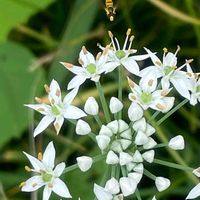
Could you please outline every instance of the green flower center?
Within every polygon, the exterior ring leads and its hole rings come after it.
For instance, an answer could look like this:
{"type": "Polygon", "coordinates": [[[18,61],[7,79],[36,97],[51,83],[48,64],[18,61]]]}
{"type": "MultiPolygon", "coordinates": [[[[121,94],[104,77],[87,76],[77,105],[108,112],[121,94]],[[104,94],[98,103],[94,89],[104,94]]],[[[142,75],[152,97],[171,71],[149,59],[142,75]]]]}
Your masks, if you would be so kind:
{"type": "Polygon", "coordinates": [[[60,113],[60,111],[56,105],[53,105],[51,109],[54,115],[59,115],[60,113]]]}
{"type": "Polygon", "coordinates": [[[120,59],[121,59],[125,57],[126,55],[126,53],[122,50],[120,50],[116,52],[115,54],[119,60],[120,59]]]}
{"type": "Polygon", "coordinates": [[[151,102],[152,98],[152,94],[147,92],[143,92],[141,95],[141,100],[146,104],[150,102],[151,102]]]}
{"type": "Polygon", "coordinates": [[[96,65],[91,63],[92,64],[87,65],[87,67],[86,67],[88,72],[91,74],[97,73],[96,72],[96,65]]]}
{"type": "Polygon", "coordinates": [[[196,91],[199,92],[200,92],[200,86],[199,84],[196,88],[196,91]]]}
{"type": "Polygon", "coordinates": [[[43,173],[42,176],[42,180],[45,182],[50,182],[53,176],[51,174],[47,173],[43,173]]]}
{"type": "Polygon", "coordinates": [[[170,66],[166,66],[164,70],[164,74],[167,75],[171,73],[173,70],[174,72],[174,68],[170,66]]]}

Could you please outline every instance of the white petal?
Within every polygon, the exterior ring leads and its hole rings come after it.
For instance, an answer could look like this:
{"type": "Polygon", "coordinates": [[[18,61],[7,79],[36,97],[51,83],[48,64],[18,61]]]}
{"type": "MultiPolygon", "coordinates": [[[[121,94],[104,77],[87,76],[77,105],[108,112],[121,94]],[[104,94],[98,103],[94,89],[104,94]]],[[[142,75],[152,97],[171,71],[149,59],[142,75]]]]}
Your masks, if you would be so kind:
{"type": "Polygon", "coordinates": [[[44,104],[25,104],[25,106],[33,109],[39,112],[44,115],[50,114],[51,112],[51,106],[44,104]]]}
{"type": "Polygon", "coordinates": [[[123,150],[126,150],[132,143],[132,141],[130,140],[124,139],[120,139],[120,142],[123,150]]]}
{"type": "Polygon", "coordinates": [[[183,150],[185,147],[184,139],[183,136],[179,135],[177,136],[172,138],[169,142],[168,146],[173,149],[176,150],[183,150]]]}
{"type": "Polygon", "coordinates": [[[194,199],[200,196],[200,183],[198,184],[191,190],[186,198],[187,199],[194,199]]]}
{"type": "Polygon", "coordinates": [[[82,157],[78,157],[76,158],[78,166],[79,166],[80,170],[84,172],[88,171],[91,167],[93,162],[92,158],[87,156],[80,156],[82,157]]]}
{"type": "Polygon", "coordinates": [[[149,124],[147,122],[147,125],[145,133],[148,137],[155,133],[155,131],[156,131],[154,127],[153,127],[149,124]]]}
{"type": "Polygon", "coordinates": [[[85,73],[85,69],[82,67],[73,65],[69,63],[61,62],[60,62],[63,66],[64,64],[64,68],[65,67],[70,71],[77,75],[83,75],[85,73]]]}
{"type": "Polygon", "coordinates": [[[153,200],[157,200],[155,196],[151,199],[153,200]]]}
{"type": "Polygon", "coordinates": [[[34,133],[34,137],[35,137],[46,129],[49,125],[50,124],[55,120],[55,117],[50,115],[45,115],[47,116],[44,116],[35,129],[33,135],[34,133]]]}
{"type": "Polygon", "coordinates": [[[120,140],[116,140],[114,141],[113,141],[111,146],[110,149],[118,153],[122,152],[123,151],[122,146],[120,140]]]}
{"type": "Polygon", "coordinates": [[[132,139],[132,134],[131,129],[127,129],[127,130],[121,133],[120,136],[120,137],[130,140],[132,139]]]}
{"type": "Polygon", "coordinates": [[[122,192],[125,197],[130,195],[134,193],[136,189],[137,185],[136,181],[134,181],[134,179],[127,177],[124,177],[120,178],[119,182],[121,189],[122,192]]]}
{"type": "Polygon", "coordinates": [[[162,89],[169,89],[170,85],[169,78],[168,76],[164,76],[163,78],[162,76],[161,83],[162,89]]]}
{"type": "Polygon", "coordinates": [[[105,185],[105,189],[112,194],[118,194],[120,191],[119,185],[118,181],[114,178],[113,177],[107,181],[105,185]]]}
{"type": "Polygon", "coordinates": [[[63,172],[65,168],[65,163],[63,162],[61,163],[60,163],[56,166],[54,170],[54,174],[56,177],[60,177],[63,172]]]}
{"type": "Polygon", "coordinates": [[[135,60],[134,57],[128,57],[128,58],[121,61],[122,65],[131,73],[137,75],[139,75],[139,66],[135,60]]]}
{"type": "Polygon", "coordinates": [[[111,72],[121,64],[119,62],[111,61],[113,62],[108,62],[102,67],[101,72],[104,72],[104,70],[106,74],[110,72],[111,72]]]}
{"type": "Polygon", "coordinates": [[[97,115],[99,111],[99,107],[97,102],[94,97],[89,97],[86,102],[84,108],[85,112],[90,115],[97,115]]]}
{"type": "Polygon", "coordinates": [[[50,103],[53,104],[57,104],[61,102],[61,92],[60,87],[58,83],[58,82],[53,79],[51,82],[49,89],[50,89],[48,96],[49,100],[50,103]]]}
{"type": "Polygon", "coordinates": [[[154,159],[155,153],[155,151],[153,150],[149,150],[151,151],[148,151],[142,154],[142,156],[144,159],[145,160],[150,163],[152,163],[154,159]]]}
{"type": "Polygon", "coordinates": [[[106,135],[110,137],[113,135],[113,131],[112,133],[111,128],[110,130],[107,126],[103,125],[102,126],[100,130],[99,135],[106,135]]]}
{"type": "Polygon", "coordinates": [[[118,129],[119,133],[120,133],[128,129],[129,129],[129,128],[128,124],[124,121],[120,119],[119,121],[118,119],[118,125],[119,125],[118,129]]]}
{"type": "Polygon", "coordinates": [[[142,119],[143,113],[143,109],[136,103],[132,102],[128,110],[128,115],[130,120],[132,121],[136,121],[140,119],[141,117],[142,119]]]}
{"type": "Polygon", "coordinates": [[[129,173],[128,176],[129,177],[135,180],[138,185],[141,180],[143,175],[143,174],[136,172],[131,172],[133,173],[129,173]]]}
{"type": "Polygon", "coordinates": [[[64,117],[62,116],[57,116],[55,121],[54,122],[54,126],[57,134],[59,134],[59,133],[64,121],[64,117]]]}
{"type": "Polygon", "coordinates": [[[86,135],[90,133],[91,131],[91,129],[88,123],[80,119],[79,119],[76,125],[76,134],[79,135],[86,135]]]}
{"type": "Polygon", "coordinates": [[[79,53],[79,58],[83,61],[84,65],[87,65],[92,63],[95,64],[95,59],[93,55],[88,51],[87,50],[85,51],[86,50],[81,50],[80,55],[79,53]]]}
{"type": "Polygon", "coordinates": [[[152,73],[144,77],[142,77],[139,83],[140,86],[144,92],[146,92],[150,93],[154,91],[156,89],[157,85],[157,78],[155,74],[152,73]]]}
{"type": "Polygon", "coordinates": [[[77,107],[70,105],[70,107],[69,105],[63,113],[64,117],[68,119],[78,119],[82,117],[86,116],[86,115],[82,110],[77,107]]]}
{"type": "Polygon", "coordinates": [[[162,64],[162,63],[159,58],[154,54],[156,53],[151,52],[149,49],[145,48],[144,49],[146,50],[150,57],[155,66],[159,66],[160,67],[159,63],[162,64]]]}
{"type": "Polygon", "coordinates": [[[200,167],[196,168],[198,169],[193,170],[193,174],[194,174],[198,177],[200,177],[200,167]]]}
{"type": "Polygon", "coordinates": [[[43,191],[43,200],[48,200],[51,194],[52,190],[49,186],[48,188],[48,185],[46,185],[43,191]]]}
{"type": "Polygon", "coordinates": [[[141,131],[145,132],[146,130],[147,123],[146,122],[145,118],[144,117],[134,122],[132,127],[136,132],[140,130],[141,131]]]}
{"type": "Polygon", "coordinates": [[[96,184],[94,184],[94,191],[95,195],[98,200],[112,200],[113,198],[112,194],[107,191],[102,187],[96,184]]]}
{"type": "Polygon", "coordinates": [[[53,143],[54,142],[50,142],[46,148],[43,155],[42,161],[46,168],[51,169],[55,168],[54,167],[55,155],[55,149],[53,143]]]}
{"type": "Polygon", "coordinates": [[[22,187],[22,191],[26,192],[30,192],[35,191],[44,185],[45,185],[44,181],[42,180],[41,176],[34,176],[30,178],[24,183],[26,184],[22,187]]]}
{"type": "Polygon", "coordinates": [[[29,160],[31,164],[36,171],[45,170],[43,163],[34,157],[30,155],[25,152],[23,152],[29,160]]]}
{"type": "Polygon", "coordinates": [[[145,77],[152,73],[155,74],[156,78],[160,78],[162,75],[162,71],[161,67],[152,66],[148,66],[150,67],[147,67],[140,71],[139,77],[140,76],[141,77],[145,77]]]}
{"type": "Polygon", "coordinates": [[[144,169],[144,165],[141,163],[139,164],[137,164],[133,169],[134,171],[139,173],[143,174],[144,169]]]}
{"type": "Polygon", "coordinates": [[[133,157],[128,153],[124,152],[120,152],[119,157],[119,162],[121,166],[125,165],[133,161],[133,157]]]}
{"type": "Polygon", "coordinates": [[[97,143],[100,149],[103,150],[107,148],[110,142],[110,138],[108,136],[104,135],[100,135],[96,136],[97,143]]]}
{"type": "Polygon", "coordinates": [[[143,159],[141,153],[137,150],[136,150],[133,156],[133,162],[143,162],[143,159]]]}
{"type": "Polygon", "coordinates": [[[118,121],[116,120],[112,121],[106,125],[108,126],[106,127],[110,128],[110,131],[111,129],[114,134],[117,134],[118,130],[118,121]]]}
{"type": "Polygon", "coordinates": [[[62,197],[67,198],[72,198],[72,197],[67,187],[63,181],[58,178],[56,178],[53,183],[53,187],[52,190],[57,194],[62,197]]]}
{"type": "Polygon", "coordinates": [[[116,97],[112,97],[110,100],[109,108],[110,108],[111,113],[113,113],[113,114],[118,112],[122,110],[123,106],[122,102],[117,98],[116,97]]]}
{"type": "Polygon", "coordinates": [[[106,159],[106,163],[108,164],[115,165],[113,164],[118,164],[119,163],[119,159],[117,155],[118,154],[116,154],[111,150],[110,150],[107,155],[106,159]]]}
{"type": "Polygon", "coordinates": [[[72,79],[68,84],[67,89],[69,90],[75,88],[77,88],[84,83],[87,78],[86,76],[76,75],[76,76],[72,78],[72,79]]]}
{"type": "Polygon", "coordinates": [[[144,149],[150,149],[157,145],[157,144],[153,138],[149,137],[148,140],[149,141],[145,144],[143,146],[144,149]]]}
{"type": "Polygon", "coordinates": [[[150,57],[149,56],[148,54],[143,54],[145,55],[140,55],[130,56],[134,58],[134,60],[138,61],[142,61],[150,57]]]}
{"type": "Polygon", "coordinates": [[[155,183],[156,187],[157,188],[159,192],[166,190],[170,185],[171,184],[169,179],[162,177],[156,177],[155,183]]]}
{"type": "Polygon", "coordinates": [[[139,130],[136,135],[135,140],[135,144],[138,145],[143,145],[147,143],[149,139],[148,138],[145,133],[139,130]]]}
{"type": "Polygon", "coordinates": [[[80,88],[77,87],[75,88],[68,93],[64,98],[63,102],[65,106],[68,105],[70,105],[74,99],[78,92],[78,89],[80,88]]]}

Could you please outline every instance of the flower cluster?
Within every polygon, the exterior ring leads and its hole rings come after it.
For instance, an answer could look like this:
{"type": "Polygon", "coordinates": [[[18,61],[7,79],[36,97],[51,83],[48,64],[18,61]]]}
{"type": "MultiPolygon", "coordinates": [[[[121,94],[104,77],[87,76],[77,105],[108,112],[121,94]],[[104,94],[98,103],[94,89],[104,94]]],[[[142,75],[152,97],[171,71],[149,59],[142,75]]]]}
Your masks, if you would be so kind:
{"type": "MultiPolygon", "coordinates": [[[[138,51],[132,48],[133,36],[129,28],[122,49],[118,41],[109,30],[111,43],[105,47],[98,45],[102,52],[98,53],[95,57],[83,46],[78,59],[80,66],[65,62],[60,63],[75,75],[68,84],[67,89],[70,90],[62,101],[61,92],[58,82],[53,79],[49,87],[45,84],[45,88],[48,94],[48,103],[43,102],[41,98],[36,98],[37,104],[26,104],[26,106],[35,110],[45,116],[42,119],[35,129],[33,135],[35,137],[42,132],[53,122],[57,134],[59,133],[63,124],[65,119],[76,124],[75,131],[77,135],[87,135],[96,143],[100,150],[100,154],[95,159],[84,155],[76,158],[77,162],[77,167],[83,172],[87,171],[91,168],[93,163],[101,160],[110,168],[111,172],[102,186],[94,183],[94,194],[98,200],[119,200],[134,195],[140,200],[141,196],[139,188],[144,175],[153,180],[158,192],[164,191],[169,187],[171,183],[169,179],[165,177],[155,175],[150,172],[148,167],[155,164],[163,165],[193,172],[196,176],[200,177],[199,169],[195,170],[189,167],[165,161],[155,158],[156,150],[163,147],[175,150],[183,150],[185,146],[184,138],[180,135],[173,136],[168,143],[158,143],[156,138],[157,128],[158,124],[155,123],[155,118],[159,112],[166,114],[174,107],[175,97],[169,94],[174,89],[188,102],[192,105],[196,105],[200,99],[200,80],[198,77],[199,73],[194,73],[190,65],[192,60],[186,60],[184,64],[177,68],[177,54],[180,49],[180,46],[175,53],[168,52],[165,47],[162,61],[152,52],[145,47],[146,54],[142,55],[134,55],[138,51]],[[84,105],[84,111],[72,104],[73,101],[79,90],[81,85],[88,79],[94,82],[98,91],[100,100],[104,115],[100,114],[100,108],[99,104],[93,96],[89,97],[84,105]],[[100,82],[101,77],[113,72],[117,68],[118,70],[118,97],[112,97],[108,104],[104,95],[104,92],[100,82]],[[130,88],[130,93],[126,96],[123,95],[122,82],[127,80],[127,84],[130,88]],[[153,64],[141,70],[139,63],[150,58],[153,64]],[[87,116],[92,116],[99,128],[87,122],[87,116]],[[126,105],[122,102],[124,97],[129,103],[128,113],[125,113],[126,105]],[[146,115],[150,108],[155,113],[151,116],[146,115]],[[124,77],[124,68],[129,73],[129,77],[124,77]],[[132,77],[134,74],[134,82],[132,77]]],[[[43,157],[40,152],[38,159],[24,152],[34,169],[26,167],[27,171],[31,171],[37,174],[22,184],[22,191],[30,192],[38,189],[44,185],[43,199],[48,200],[52,191],[64,198],[73,198],[65,184],[59,178],[67,169],[64,163],[58,164],[54,169],[55,151],[52,141],[50,142],[45,151],[43,157]]],[[[199,184],[188,194],[187,199],[192,199],[200,196],[199,184]]],[[[156,194],[151,199],[156,200],[156,194]]]]}

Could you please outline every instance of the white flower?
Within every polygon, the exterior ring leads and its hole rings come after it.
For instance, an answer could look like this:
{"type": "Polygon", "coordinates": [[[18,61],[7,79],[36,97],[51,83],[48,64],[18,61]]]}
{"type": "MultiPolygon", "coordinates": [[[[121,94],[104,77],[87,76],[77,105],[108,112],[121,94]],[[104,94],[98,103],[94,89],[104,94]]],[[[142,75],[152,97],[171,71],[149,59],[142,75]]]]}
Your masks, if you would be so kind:
{"type": "Polygon", "coordinates": [[[85,112],[90,115],[97,115],[99,111],[99,107],[97,102],[94,97],[89,97],[86,102],[84,108],[85,112]]]}
{"type": "Polygon", "coordinates": [[[122,110],[123,106],[122,102],[117,98],[116,97],[112,97],[110,100],[109,108],[110,108],[111,113],[113,113],[113,114],[118,112],[122,110]]]}
{"type": "Polygon", "coordinates": [[[120,191],[119,185],[118,181],[114,178],[113,177],[107,181],[105,185],[105,189],[111,193],[112,194],[118,194],[120,191]]]}
{"type": "Polygon", "coordinates": [[[134,193],[137,187],[137,182],[135,180],[130,177],[121,177],[119,181],[120,187],[122,192],[125,197],[130,195],[134,193]]]}
{"type": "Polygon", "coordinates": [[[106,135],[97,135],[96,138],[97,143],[99,147],[101,150],[105,150],[108,146],[110,142],[110,138],[106,135]]]}
{"type": "Polygon", "coordinates": [[[71,105],[72,102],[76,95],[78,91],[78,88],[76,88],[70,92],[65,96],[63,101],[62,102],[60,88],[58,84],[55,80],[52,80],[50,86],[51,87],[46,86],[46,89],[48,93],[48,99],[50,103],[50,105],[44,104],[45,103],[37,104],[30,104],[24,105],[31,108],[39,112],[44,116],[34,131],[34,137],[36,136],[46,129],[49,125],[51,123],[54,121],[54,126],[56,130],[57,134],[58,134],[61,128],[64,121],[64,118],[69,119],[78,119],[87,115],[80,109],[76,107],[71,105]]]}
{"type": "Polygon", "coordinates": [[[132,172],[128,174],[128,178],[129,177],[135,180],[137,184],[141,181],[143,174],[141,173],[136,172],[132,172]]]}
{"type": "Polygon", "coordinates": [[[191,190],[186,198],[187,199],[194,199],[200,196],[200,183],[198,184],[191,190]]]}
{"type": "Polygon", "coordinates": [[[141,117],[142,119],[143,114],[143,110],[137,103],[133,102],[132,102],[128,110],[128,116],[131,121],[136,121],[140,119],[141,117]]]}
{"type": "Polygon", "coordinates": [[[80,50],[79,58],[79,62],[82,67],[73,65],[73,64],[68,63],[64,62],[59,62],[62,64],[69,70],[76,75],[69,83],[68,86],[68,90],[71,89],[78,87],[86,81],[86,79],[89,79],[95,82],[98,82],[101,74],[106,71],[105,70],[107,65],[106,63],[107,61],[107,53],[108,49],[106,47],[104,50],[102,54],[101,53],[97,55],[96,60],[94,57],[83,45],[81,52],[80,50]]]}
{"type": "Polygon", "coordinates": [[[183,136],[179,135],[175,137],[174,137],[169,141],[168,146],[171,148],[175,150],[183,150],[185,147],[184,139],[183,136]]]}
{"type": "MultiPolygon", "coordinates": [[[[139,67],[136,61],[141,61],[149,57],[149,55],[143,55],[129,56],[132,54],[137,52],[137,50],[131,48],[134,37],[133,35],[129,38],[131,31],[130,27],[127,31],[126,36],[125,42],[124,43],[123,48],[120,48],[117,38],[114,38],[112,33],[109,30],[109,37],[111,38],[112,50],[111,47],[108,51],[108,61],[105,72],[106,73],[113,71],[116,68],[121,65],[125,67],[130,73],[137,75],[139,75],[139,67]],[[129,45],[128,43],[129,41],[129,45]]],[[[98,46],[102,49],[106,49],[104,48],[100,45],[98,46]]]]}
{"type": "Polygon", "coordinates": [[[50,142],[46,148],[46,149],[43,155],[40,153],[38,157],[40,157],[38,159],[24,152],[33,167],[33,170],[28,167],[25,168],[29,171],[35,172],[37,174],[32,177],[22,184],[22,191],[29,192],[35,191],[41,187],[44,186],[43,196],[43,200],[48,200],[50,196],[52,191],[59,195],[60,196],[66,198],[72,198],[70,194],[68,189],[63,181],[59,178],[63,172],[65,168],[65,163],[61,163],[54,167],[55,155],[55,149],[53,143],[54,142],[50,142]]]}
{"type": "Polygon", "coordinates": [[[191,95],[189,99],[190,101],[191,106],[192,105],[196,105],[199,101],[200,103],[200,78],[198,79],[193,79],[195,78],[191,79],[190,78],[191,86],[191,95]]]}
{"type": "Polygon", "coordinates": [[[76,133],[79,135],[86,135],[90,133],[91,131],[91,129],[88,123],[80,119],[79,119],[76,125],[76,133]]]}
{"type": "Polygon", "coordinates": [[[180,46],[174,54],[170,52],[169,51],[168,53],[166,48],[164,48],[163,62],[153,53],[148,49],[146,47],[145,49],[149,55],[154,65],[146,68],[141,71],[140,74],[141,77],[144,77],[150,74],[155,74],[157,78],[162,78],[161,80],[161,84],[163,89],[167,89],[170,87],[170,83],[174,84],[173,85],[179,93],[179,94],[188,99],[189,99],[190,95],[189,92],[190,86],[190,82],[186,75],[186,73],[182,70],[186,65],[186,64],[191,61],[185,61],[187,62],[183,65],[177,68],[177,59],[176,55],[177,53],[180,49],[180,46]]]}
{"type": "Polygon", "coordinates": [[[198,169],[193,170],[193,174],[194,174],[198,177],[200,177],[200,167],[196,168],[198,169]]]}
{"type": "Polygon", "coordinates": [[[115,154],[112,150],[108,152],[106,159],[106,163],[112,165],[119,163],[119,159],[116,153],[115,154]]]}
{"type": "Polygon", "coordinates": [[[168,112],[173,106],[174,102],[174,97],[166,97],[166,96],[170,91],[170,89],[168,89],[156,90],[157,84],[157,78],[156,80],[155,76],[146,76],[146,77],[140,80],[139,85],[138,85],[128,78],[128,82],[130,87],[132,91],[133,92],[129,94],[129,99],[133,102],[137,103],[138,104],[145,110],[146,110],[149,108],[160,111],[164,113],[168,112]]]}
{"type": "Polygon", "coordinates": [[[144,159],[145,160],[150,163],[152,163],[154,159],[155,153],[155,151],[153,150],[149,150],[151,151],[148,151],[142,154],[142,156],[144,159]]]}
{"type": "Polygon", "coordinates": [[[162,177],[156,177],[155,183],[156,187],[157,188],[159,192],[166,190],[170,185],[171,184],[169,179],[162,177]]]}
{"type": "Polygon", "coordinates": [[[133,157],[128,153],[124,152],[120,152],[119,157],[119,162],[121,166],[125,165],[133,161],[133,157]]]}
{"type": "Polygon", "coordinates": [[[80,156],[82,157],[78,157],[76,158],[78,166],[79,167],[81,171],[85,172],[89,170],[91,168],[93,161],[91,157],[85,156],[80,156]]]}

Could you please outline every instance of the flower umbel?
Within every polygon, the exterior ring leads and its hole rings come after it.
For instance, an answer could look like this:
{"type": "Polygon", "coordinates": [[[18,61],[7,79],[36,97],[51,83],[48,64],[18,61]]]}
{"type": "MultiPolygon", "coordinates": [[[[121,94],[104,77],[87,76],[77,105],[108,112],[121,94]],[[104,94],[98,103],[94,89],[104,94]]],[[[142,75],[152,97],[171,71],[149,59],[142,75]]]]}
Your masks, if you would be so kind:
{"type": "Polygon", "coordinates": [[[33,168],[33,169],[30,168],[26,166],[25,169],[28,171],[33,172],[37,175],[35,175],[22,184],[23,185],[21,189],[21,190],[25,192],[30,192],[35,191],[41,187],[44,186],[43,196],[43,200],[48,200],[50,196],[52,191],[56,193],[58,195],[65,198],[72,198],[71,194],[70,194],[68,189],[64,182],[59,178],[63,172],[65,168],[65,163],[63,162],[55,166],[54,162],[55,160],[55,149],[53,143],[54,142],[50,142],[46,148],[43,155],[43,157],[41,153],[38,154],[38,159],[24,152],[24,153],[29,160],[33,168]]]}

